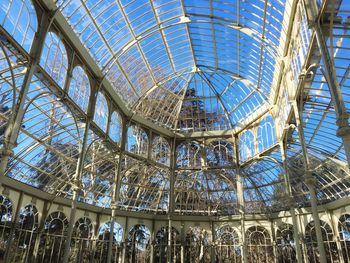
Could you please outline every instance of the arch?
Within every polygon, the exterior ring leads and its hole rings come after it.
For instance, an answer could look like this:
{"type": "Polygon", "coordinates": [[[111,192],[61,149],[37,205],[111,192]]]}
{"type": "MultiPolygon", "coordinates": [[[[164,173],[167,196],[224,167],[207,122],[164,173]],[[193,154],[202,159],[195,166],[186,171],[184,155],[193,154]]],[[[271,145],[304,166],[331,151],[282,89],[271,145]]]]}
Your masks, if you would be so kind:
{"type": "Polygon", "coordinates": [[[167,213],[169,205],[170,173],[169,169],[162,169],[154,165],[147,165],[142,161],[130,157],[126,157],[124,162],[126,165],[122,174],[119,204],[124,209],[141,212],[162,213],[167,213]]]}
{"type": "Polygon", "coordinates": [[[66,240],[66,232],[68,225],[69,221],[64,213],[60,211],[56,211],[48,215],[45,221],[44,226],[44,232],[41,236],[41,244],[40,248],[38,252],[38,256],[39,262],[48,262],[59,263],[63,257],[64,251],[64,247],[66,240]]]}
{"type": "Polygon", "coordinates": [[[47,87],[40,81],[34,77],[33,82],[29,88],[29,94],[33,96],[27,105],[26,103],[25,113],[21,125],[21,129],[18,136],[17,145],[13,149],[16,162],[12,162],[8,167],[7,176],[52,194],[64,197],[71,197],[72,193],[72,177],[76,171],[76,168],[82,136],[82,126],[77,122],[69,108],[48,92],[38,93],[41,91],[46,91],[47,87]]]}
{"type": "Polygon", "coordinates": [[[45,232],[49,234],[60,235],[64,235],[67,227],[68,227],[68,220],[66,216],[63,212],[57,211],[55,212],[53,212],[49,215],[48,216],[45,221],[44,228],[45,232]]]}
{"type": "Polygon", "coordinates": [[[88,239],[89,238],[93,235],[93,227],[91,219],[87,217],[80,217],[76,222],[74,226],[73,232],[73,236],[76,237],[88,239]]]}
{"type": "Polygon", "coordinates": [[[127,151],[145,157],[149,156],[148,155],[148,145],[149,141],[147,133],[141,128],[137,126],[133,125],[128,128],[127,135],[127,151]]]}
{"type": "Polygon", "coordinates": [[[148,262],[149,260],[149,253],[151,245],[150,242],[150,231],[146,225],[142,224],[137,224],[132,227],[129,231],[128,235],[127,256],[128,260],[131,260],[131,262],[148,262]]]}
{"type": "Polygon", "coordinates": [[[1,225],[6,224],[12,221],[13,205],[12,201],[8,198],[6,196],[0,195],[0,205],[1,209],[0,214],[0,223],[1,225]]]}
{"type": "Polygon", "coordinates": [[[73,259],[77,262],[82,262],[84,258],[85,259],[92,258],[93,254],[92,252],[93,246],[93,242],[92,238],[93,232],[93,225],[91,219],[87,217],[81,217],[76,221],[74,225],[71,243],[71,250],[70,255],[72,259],[73,261],[73,259]]]}
{"type": "Polygon", "coordinates": [[[216,230],[216,238],[217,242],[216,251],[216,262],[225,262],[240,263],[241,261],[241,253],[240,242],[238,234],[232,227],[228,226],[224,226],[219,228],[216,230]]]}
{"type": "Polygon", "coordinates": [[[40,64],[56,83],[63,89],[65,84],[68,66],[68,62],[66,50],[64,45],[61,39],[53,32],[48,32],[46,36],[43,49],[40,60],[40,64]]]}
{"type": "MultiPolygon", "coordinates": [[[[168,262],[168,256],[167,249],[168,251],[169,226],[164,226],[166,227],[162,227],[156,232],[155,241],[155,262],[163,263],[168,262]]],[[[181,239],[179,231],[175,228],[171,226],[171,245],[172,249],[171,262],[180,262],[181,258],[181,239]]]]}
{"type": "Polygon", "coordinates": [[[37,31],[38,24],[36,12],[31,0],[14,0],[10,1],[3,1],[0,6],[0,23],[11,36],[28,52],[30,51],[34,36],[37,31]]]}
{"type": "Polygon", "coordinates": [[[264,262],[268,263],[274,261],[274,256],[272,243],[270,235],[267,229],[261,226],[251,226],[246,232],[246,237],[248,245],[247,252],[248,262],[264,262]]]}
{"type": "Polygon", "coordinates": [[[350,262],[350,214],[344,214],[340,216],[338,224],[339,238],[341,245],[342,252],[344,259],[344,260],[346,263],[350,262]]]}
{"type": "Polygon", "coordinates": [[[72,78],[70,84],[69,91],[69,95],[74,102],[85,112],[87,112],[88,102],[89,104],[90,90],[90,82],[88,77],[84,69],[80,66],[76,66],[73,70],[72,74],[72,78]]]}
{"type": "Polygon", "coordinates": [[[210,142],[210,143],[206,148],[206,155],[207,165],[210,166],[228,166],[233,165],[234,159],[234,145],[229,142],[225,140],[217,140],[210,142]]]}
{"type": "MultiPolygon", "coordinates": [[[[108,221],[100,225],[98,232],[98,239],[96,243],[96,247],[95,254],[94,258],[97,259],[97,262],[107,262],[108,248],[110,240],[110,233],[111,225],[112,221],[108,221]]],[[[123,235],[123,228],[118,222],[114,221],[113,222],[113,236],[112,251],[113,249],[112,258],[112,262],[116,262],[121,252],[121,243],[123,235]]]]}
{"type": "Polygon", "coordinates": [[[239,143],[239,150],[240,162],[242,162],[247,161],[247,160],[252,158],[255,154],[255,141],[253,133],[249,130],[247,130],[241,135],[239,143]]]}
{"type": "Polygon", "coordinates": [[[0,244],[1,248],[0,253],[0,260],[3,260],[3,258],[8,241],[11,239],[10,233],[11,235],[11,225],[13,217],[13,204],[11,200],[5,196],[4,195],[0,195],[0,244]]]}
{"type": "Polygon", "coordinates": [[[152,159],[155,161],[169,166],[170,164],[170,146],[167,140],[164,138],[160,136],[156,136],[153,138],[152,145],[152,150],[151,155],[152,153],[152,159]]]}
{"type": "Polygon", "coordinates": [[[245,208],[245,212],[252,213],[262,213],[274,211],[279,211],[284,209],[288,209],[288,205],[283,201],[286,191],[283,179],[284,170],[282,165],[275,159],[271,157],[262,157],[258,160],[254,160],[252,161],[241,169],[241,173],[243,184],[245,208]]]}
{"type": "Polygon", "coordinates": [[[13,242],[13,246],[10,254],[9,255],[9,262],[16,262],[20,259],[25,259],[28,261],[34,260],[33,256],[35,244],[36,239],[38,235],[38,229],[39,219],[38,217],[39,213],[35,205],[29,204],[24,207],[22,207],[19,213],[19,217],[18,226],[16,227],[15,234],[13,242]]]}
{"type": "Polygon", "coordinates": [[[176,164],[177,168],[200,168],[202,165],[202,149],[199,143],[192,141],[188,141],[180,144],[177,148],[177,155],[176,164]]]}
{"type": "Polygon", "coordinates": [[[297,262],[296,255],[296,251],[294,238],[294,234],[293,225],[285,223],[284,223],[278,227],[277,232],[276,238],[277,248],[277,256],[278,262],[286,262],[295,263],[297,262]]]}
{"type": "Polygon", "coordinates": [[[21,208],[19,216],[19,223],[21,227],[21,229],[29,230],[33,230],[38,228],[39,221],[38,216],[38,211],[35,205],[31,204],[29,204],[22,208],[21,208]]]}
{"type": "Polygon", "coordinates": [[[174,199],[175,205],[174,210],[182,214],[215,215],[230,215],[238,213],[237,204],[235,177],[235,171],[232,169],[208,170],[202,171],[197,171],[187,170],[177,171],[174,189],[175,189],[175,195],[174,199]]]}
{"type": "Polygon", "coordinates": [[[276,138],[276,134],[275,123],[273,117],[270,115],[266,117],[260,122],[258,129],[258,139],[257,137],[258,145],[258,151],[261,152],[267,149],[275,144],[277,140],[276,138]]]}
{"type": "Polygon", "coordinates": [[[15,110],[15,107],[19,91],[22,86],[24,77],[26,73],[27,68],[23,66],[21,61],[17,58],[15,54],[6,47],[4,42],[1,42],[0,45],[0,103],[0,146],[2,146],[4,142],[4,136],[10,119],[15,110]]]}
{"type": "Polygon", "coordinates": [[[117,111],[114,111],[111,116],[109,131],[109,135],[112,140],[119,143],[121,139],[122,135],[123,126],[122,119],[117,111]]]}
{"type": "Polygon", "coordinates": [[[201,227],[197,226],[193,226],[195,227],[189,227],[189,228],[186,234],[185,241],[185,257],[187,261],[185,262],[210,262],[210,242],[209,235],[207,231],[201,227]]]}
{"type": "Polygon", "coordinates": [[[106,99],[104,95],[100,92],[98,92],[96,100],[94,117],[94,121],[105,133],[107,129],[108,116],[108,112],[109,110],[108,108],[108,104],[106,99]]]}
{"type": "MultiPolygon", "coordinates": [[[[109,240],[109,236],[111,225],[111,220],[100,225],[99,231],[98,232],[98,236],[99,240],[109,240]]],[[[113,228],[114,232],[113,240],[117,242],[122,242],[123,232],[123,228],[118,222],[114,221],[113,224],[114,224],[113,228]]]]}
{"type": "MultiPolygon", "coordinates": [[[[315,263],[319,262],[319,255],[317,242],[316,231],[314,221],[311,221],[306,225],[305,230],[305,243],[307,250],[307,255],[306,257],[309,263],[315,263]]],[[[335,262],[333,261],[339,258],[336,243],[333,238],[333,232],[329,224],[322,220],[320,220],[321,229],[325,250],[326,252],[327,262],[335,262]]]]}
{"type": "Polygon", "coordinates": [[[99,137],[91,130],[87,131],[91,136],[89,139],[89,145],[86,150],[84,161],[84,166],[87,167],[82,175],[82,185],[79,199],[96,206],[98,206],[106,208],[111,206],[113,186],[115,175],[118,168],[118,162],[115,161],[119,157],[109,149],[107,142],[99,137]]]}

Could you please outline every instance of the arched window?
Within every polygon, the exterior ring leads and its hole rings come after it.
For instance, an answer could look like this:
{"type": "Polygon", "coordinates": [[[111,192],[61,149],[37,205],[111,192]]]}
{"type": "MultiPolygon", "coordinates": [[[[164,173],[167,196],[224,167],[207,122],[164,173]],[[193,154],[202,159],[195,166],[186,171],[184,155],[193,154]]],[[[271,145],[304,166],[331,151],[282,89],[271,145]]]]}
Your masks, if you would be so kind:
{"type": "Polygon", "coordinates": [[[38,211],[36,207],[34,205],[30,204],[20,210],[19,221],[19,223],[21,227],[21,229],[30,230],[32,230],[37,229],[38,225],[38,211]]]}
{"type": "Polygon", "coordinates": [[[91,220],[87,217],[80,217],[76,222],[73,229],[73,232],[71,244],[71,254],[72,256],[73,254],[76,259],[81,259],[81,261],[84,259],[92,258],[93,254],[92,253],[93,242],[92,238],[93,232],[93,225],[91,220]]]}
{"type": "Polygon", "coordinates": [[[66,50],[64,45],[60,38],[53,32],[48,32],[45,39],[43,50],[41,55],[40,64],[58,85],[63,89],[66,78],[68,65],[67,56],[66,50]]]}
{"type": "Polygon", "coordinates": [[[160,136],[156,136],[153,138],[152,145],[152,159],[155,161],[169,166],[170,164],[170,146],[166,139],[160,136]]]}
{"type": "Polygon", "coordinates": [[[339,219],[338,227],[340,242],[341,242],[341,246],[345,262],[350,262],[350,214],[343,214],[339,219]]]}
{"type": "Polygon", "coordinates": [[[111,116],[110,126],[109,131],[109,135],[114,142],[120,142],[122,134],[122,120],[119,114],[115,111],[114,111],[111,116]]]}
{"type": "Polygon", "coordinates": [[[128,128],[127,137],[127,151],[131,152],[132,153],[137,154],[144,157],[147,157],[148,153],[148,138],[147,134],[143,129],[136,126],[131,126],[128,128]]]}
{"type": "Polygon", "coordinates": [[[6,197],[2,195],[0,195],[0,204],[1,208],[0,213],[0,246],[5,248],[11,232],[11,225],[13,209],[13,205],[11,200],[6,197]]]}
{"type": "Polygon", "coordinates": [[[199,214],[203,215],[207,214],[228,215],[237,214],[237,207],[236,186],[233,182],[235,179],[235,174],[233,169],[229,169],[211,170],[209,169],[204,171],[202,170],[183,170],[177,171],[174,189],[175,189],[175,211],[179,212],[182,214],[199,214]]]}
{"type": "Polygon", "coordinates": [[[186,167],[197,168],[201,167],[202,163],[201,161],[202,149],[200,145],[198,143],[194,142],[185,142],[180,144],[177,148],[177,159],[176,164],[178,168],[184,168],[186,167]]]}
{"type": "MultiPolygon", "coordinates": [[[[110,239],[111,221],[108,221],[100,226],[98,234],[98,239],[96,243],[96,247],[95,254],[94,258],[97,259],[97,262],[107,262],[108,249],[108,245],[110,241],[110,239]]],[[[122,240],[123,234],[123,230],[122,226],[118,223],[114,221],[113,226],[113,242],[112,247],[113,251],[112,256],[112,262],[117,262],[117,258],[118,259],[122,249],[120,245],[120,243],[122,240]]]]}
{"type": "Polygon", "coordinates": [[[218,229],[217,228],[216,234],[218,243],[216,249],[216,256],[218,260],[219,258],[219,262],[225,262],[240,263],[241,261],[241,253],[239,237],[237,233],[233,228],[228,226],[225,226],[218,229]]]}
{"type": "Polygon", "coordinates": [[[85,112],[87,111],[88,104],[90,95],[90,84],[89,79],[83,68],[81,66],[77,66],[73,69],[72,76],[72,77],[69,89],[69,95],[76,104],[85,112]]]}
{"type": "MultiPolygon", "coordinates": [[[[29,103],[23,118],[19,135],[18,143],[14,149],[14,158],[18,160],[11,168],[7,175],[17,180],[52,194],[56,194],[62,197],[69,197],[73,194],[72,187],[72,178],[76,171],[77,161],[79,154],[79,148],[81,144],[83,128],[81,127],[67,107],[54,96],[49,94],[37,97],[29,103]]],[[[46,86],[41,81],[36,81],[34,85],[31,84],[29,93],[38,93],[38,89],[46,90],[46,86]]]]}
{"type": "Polygon", "coordinates": [[[128,234],[128,246],[127,256],[129,261],[132,262],[148,262],[149,260],[149,252],[151,244],[150,243],[150,230],[145,225],[141,224],[137,224],[131,228],[128,234]]]}
{"type": "Polygon", "coordinates": [[[19,215],[18,228],[16,228],[16,232],[15,237],[13,241],[13,245],[15,249],[12,249],[13,253],[10,253],[10,258],[9,262],[16,262],[19,258],[23,259],[27,259],[28,262],[34,261],[33,256],[36,238],[37,238],[38,222],[38,210],[34,205],[30,204],[22,208],[21,209],[19,215]]]}
{"type": "Polygon", "coordinates": [[[253,133],[249,130],[245,132],[241,135],[239,146],[240,147],[239,151],[240,157],[240,161],[243,162],[253,157],[255,153],[255,146],[254,142],[255,142],[253,133]]]}
{"type": "Polygon", "coordinates": [[[0,204],[1,208],[0,215],[0,224],[2,225],[11,222],[12,220],[13,205],[11,200],[6,197],[2,195],[0,195],[0,204]]]}
{"type": "MultiPolygon", "coordinates": [[[[168,247],[169,227],[167,226],[159,229],[156,234],[155,241],[155,262],[168,262],[168,252],[167,254],[168,247]]],[[[172,249],[171,262],[180,262],[181,258],[181,240],[180,235],[176,228],[172,227],[171,230],[171,245],[172,249]]]]}
{"type": "Polygon", "coordinates": [[[207,164],[210,166],[229,166],[233,164],[234,158],[234,148],[232,144],[224,140],[217,140],[213,141],[207,146],[206,151],[207,164]]]}
{"type": "Polygon", "coordinates": [[[269,263],[274,261],[274,256],[272,244],[270,235],[267,230],[263,227],[259,226],[255,226],[251,227],[247,230],[246,235],[248,245],[247,250],[248,262],[254,262],[269,263]]]}
{"type": "Polygon", "coordinates": [[[189,227],[191,228],[187,231],[185,243],[185,257],[188,261],[189,262],[210,262],[210,248],[209,235],[207,231],[200,227],[189,227]]]}
{"type": "Polygon", "coordinates": [[[14,0],[10,1],[6,0],[1,2],[0,7],[0,23],[13,38],[29,53],[34,37],[35,33],[37,30],[37,18],[35,10],[33,5],[30,0],[14,0]]]}
{"type": "Polygon", "coordinates": [[[258,148],[259,152],[263,152],[262,151],[267,149],[276,143],[276,133],[274,120],[272,116],[268,116],[262,120],[259,126],[258,131],[258,148]]]}
{"type": "Polygon", "coordinates": [[[90,238],[92,236],[93,232],[93,227],[91,219],[90,219],[87,217],[82,217],[77,220],[74,226],[73,232],[73,236],[77,238],[86,239],[90,238]]]}
{"type": "Polygon", "coordinates": [[[38,252],[38,256],[39,262],[60,262],[63,256],[64,252],[64,247],[66,239],[66,232],[68,225],[68,220],[65,214],[61,212],[57,211],[52,213],[46,218],[44,226],[44,234],[41,235],[41,244],[40,248],[41,248],[38,252]]]}
{"type": "Polygon", "coordinates": [[[67,227],[68,225],[68,220],[66,216],[63,212],[58,212],[58,211],[50,214],[45,221],[45,225],[44,228],[46,233],[56,235],[64,235],[67,227]]]}
{"type": "MultiPolygon", "coordinates": [[[[100,241],[101,240],[109,240],[109,236],[111,225],[111,221],[108,221],[100,226],[98,236],[100,241]]],[[[123,228],[119,223],[114,221],[113,226],[113,231],[114,233],[113,240],[117,242],[121,242],[122,241],[123,233],[123,228]]]]}
{"type": "MultiPolygon", "coordinates": [[[[311,263],[315,263],[319,262],[319,255],[317,242],[316,231],[314,221],[308,223],[305,229],[305,244],[307,248],[307,260],[311,263]]],[[[333,239],[333,233],[331,227],[324,221],[320,220],[321,230],[325,249],[327,258],[327,262],[335,262],[339,257],[337,250],[336,242],[333,239]]]]}
{"type": "Polygon", "coordinates": [[[277,233],[277,254],[278,262],[297,262],[296,255],[295,243],[293,233],[294,233],[292,225],[284,223],[278,228],[277,233]]]}
{"type": "Polygon", "coordinates": [[[107,101],[104,95],[100,92],[99,92],[97,96],[96,101],[94,117],[94,122],[104,131],[106,131],[107,127],[108,117],[108,106],[107,101]]]}
{"type": "Polygon", "coordinates": [[[19,66],[17,62],[20,63],[10,50],[6,48],[0,48],[0,105],[0,147],[3,147],[4,139],[3,137],[12,114],[13,114],[14,106],[16,102],[17,92],[22,84],[23,76],[26,72],[26,68],[19,66]]]}

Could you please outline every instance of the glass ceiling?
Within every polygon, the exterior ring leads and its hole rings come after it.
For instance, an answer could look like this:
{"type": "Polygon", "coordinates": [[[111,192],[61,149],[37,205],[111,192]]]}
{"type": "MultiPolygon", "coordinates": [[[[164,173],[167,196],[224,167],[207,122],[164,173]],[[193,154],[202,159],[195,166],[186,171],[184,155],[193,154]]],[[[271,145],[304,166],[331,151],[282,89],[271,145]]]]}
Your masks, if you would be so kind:
{"type": "Polygon", "coordinates": [[[159,125],[177,131],[193,131],[226,130],[241,124],[250,115],[258,115],[267,104],[276,87],[276,74],[278,70],[279,44],[284,36],[282,26],[285,4],[285,0],[262,1],[232,1],[228,2],[197,0],[152,1],[78,0],[70,1],[58,0],[57,5],[115,90],[131,111],[147,118],[159,125]]]}

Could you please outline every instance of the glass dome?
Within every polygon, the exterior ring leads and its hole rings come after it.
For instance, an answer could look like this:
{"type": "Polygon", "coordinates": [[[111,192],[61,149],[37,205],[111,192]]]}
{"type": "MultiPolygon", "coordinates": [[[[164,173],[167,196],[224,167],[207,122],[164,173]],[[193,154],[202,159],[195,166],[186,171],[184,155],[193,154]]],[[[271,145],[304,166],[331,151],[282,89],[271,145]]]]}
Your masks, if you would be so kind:
{"type": "Polygon", "coordinates": [[[350,129],[349,125],[350,107],[350,44],[349,40],[350,6],[346,0],[228,0],[2,0],[0,6],[0,261],[9,262],[250,262],[350,262],[349,228],[350,216],[350,129]]]}

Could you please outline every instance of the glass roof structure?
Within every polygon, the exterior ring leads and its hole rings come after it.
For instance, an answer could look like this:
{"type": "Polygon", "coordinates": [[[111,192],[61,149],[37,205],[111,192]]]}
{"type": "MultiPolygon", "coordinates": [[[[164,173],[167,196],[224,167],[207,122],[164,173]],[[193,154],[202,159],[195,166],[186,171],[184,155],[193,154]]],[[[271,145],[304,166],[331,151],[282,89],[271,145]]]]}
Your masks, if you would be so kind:
{"type": "Polygon", "coordinates": [[[286,1],[231,1],[227,3],[219,1],[80,1],[58,1],[57,6],[98,65],[117,93],[131,111],[144,117],[159,125],[175,131],[199,131],[226,130],[238,126],[250,115],[257,115],[260,109],[266,107],[275,93],[280,58],[285,36],[283,24],[286,1]]]}
{"type": "Polygon", "coordinates": [[[295,262],[323,263],[350,262],[350,36],[350,2],[345,0],[0,0],[0,261],[9,262],[182,262],[223,262],[246,263],[295,262]]]}
{"type": "Polygon", "coordinates": [[[156,214],[199,215],[217,216],[238,215],[243,212],[251,214],[271,214],[289,209],[291,198],[296,207],[311,207],[312,199],[305,178],[314,177],[318,204],[329,203],[349,195],[349,104],[349,38],[345,37],[348,30],[349,7],[346,1],[334,3],[320,2],[312,9],[291,0],[239,0],[231,1],[149,0],[51,1],[12,0],[0,4],[1,145],[2,153],[0,168],[6,181],[20,183],[54,196],[105,209],[116,207],[118,211],[156,214]],[[319,20],[316,27],[310,21],[316,12],[319,20]]]}

